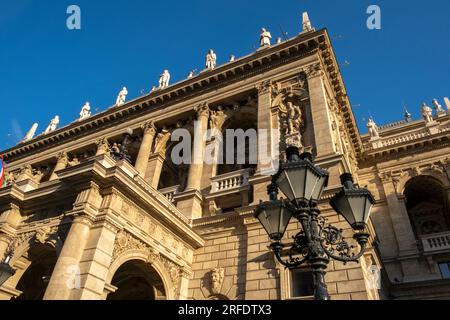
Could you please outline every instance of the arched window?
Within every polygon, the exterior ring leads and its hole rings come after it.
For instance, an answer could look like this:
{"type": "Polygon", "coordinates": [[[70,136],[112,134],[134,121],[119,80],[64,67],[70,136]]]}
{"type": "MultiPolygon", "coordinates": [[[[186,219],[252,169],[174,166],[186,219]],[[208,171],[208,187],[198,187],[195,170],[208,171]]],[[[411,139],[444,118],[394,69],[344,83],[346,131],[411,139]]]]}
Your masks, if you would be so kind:
{"type": "Polygon", "coordinates": [[[447,197],[444,189],[441,183],[434,178],[427,176],[419,176],[410,180],[406,185],[404,193],[405,197],[407,210],[413,226],[416,236],[420,236],[445,232],[450,230],[450,217],[447,197]]]}

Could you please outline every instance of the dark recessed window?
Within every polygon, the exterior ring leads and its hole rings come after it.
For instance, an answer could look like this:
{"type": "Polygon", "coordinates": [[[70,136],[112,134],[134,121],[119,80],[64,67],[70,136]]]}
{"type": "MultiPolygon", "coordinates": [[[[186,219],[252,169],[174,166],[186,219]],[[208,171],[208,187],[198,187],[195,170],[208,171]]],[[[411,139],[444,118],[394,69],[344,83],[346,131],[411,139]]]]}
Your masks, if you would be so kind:
{"type": "Polygon", "coordinates": [[[450,279],[450,262],[446,262],[444,263],[440,263],[439,266],[442,276],[443,279],[450,279]]]}
{"type": "Polygon", "coordinates": [[[292,295],[293,298],[308,297],[314,296],[314,286],[313,275],[311,271],[302,269],[296,269],[291,271],[291,275],[292,295]]]}

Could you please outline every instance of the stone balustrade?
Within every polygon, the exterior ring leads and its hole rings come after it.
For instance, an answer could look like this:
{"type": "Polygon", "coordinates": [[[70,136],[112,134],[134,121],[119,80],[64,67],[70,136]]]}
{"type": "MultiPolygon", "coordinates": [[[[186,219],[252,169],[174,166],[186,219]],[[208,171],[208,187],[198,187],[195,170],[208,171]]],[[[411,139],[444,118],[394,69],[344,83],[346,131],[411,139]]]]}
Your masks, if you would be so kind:
{"type": "Polygon", "coordinates": [[[239,190],[240,188],[245,187],[249,185],[250,169],[246,169],[228,173],[223,175],[217,176],[211,179],[212,185],[211,193],[215,193],[219,192],[239,190]]]}
{"type": "Polygon", "coordinates": [[[420,237],[423,245],[424,252],[428,253],[429,252],[433,252],[445,250],[450,250],[450,232],[444,232],[446,233],[433,234],[420,237]]]}
{"type": "Polygon", "coordinates": [[[175,185],[177,186],[171,186],[173,187],[165,188],[158,191],[163,194],[166,198],[166,199],[172,203],[174,202],[174,197],[177,193],[179,189],[179,185],[175,185]]]}

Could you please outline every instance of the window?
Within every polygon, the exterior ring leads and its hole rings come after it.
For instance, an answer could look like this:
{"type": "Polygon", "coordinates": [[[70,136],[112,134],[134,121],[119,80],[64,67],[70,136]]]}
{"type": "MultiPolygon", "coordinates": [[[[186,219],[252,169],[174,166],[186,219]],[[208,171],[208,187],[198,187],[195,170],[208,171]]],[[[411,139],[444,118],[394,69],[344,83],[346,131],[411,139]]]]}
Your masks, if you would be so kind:
{"type": "Polygon", "coordinates": [[[450,279],[450,262],[444,262],[446,263],[441,263],[439,264],[439,268],[441,272],[443,280],[444,279],[450,279]]]}
{"type": "Polygon", "coordinates": [[[314,286],[313,275],[311,271],[303,269],[295,269],[291,271],[291,278],[292,298],[301,298],[310,297],[314,296],[314,286]]]}

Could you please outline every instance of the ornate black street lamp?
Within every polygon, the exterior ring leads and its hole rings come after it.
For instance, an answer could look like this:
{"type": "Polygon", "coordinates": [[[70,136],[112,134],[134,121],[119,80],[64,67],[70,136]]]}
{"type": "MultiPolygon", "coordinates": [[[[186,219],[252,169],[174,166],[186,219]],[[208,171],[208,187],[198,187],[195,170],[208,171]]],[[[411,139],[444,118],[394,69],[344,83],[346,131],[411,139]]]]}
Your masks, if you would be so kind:
{"type": "Polygon", "coordinates": [[[272,183],[268,188],[270,201],[260,204],[257,209],[255,215],[261,223],[272,241],[270,247],[278,261],[287,268],[294,269],[308,263],[313,271],[315,291],[314,295],[316,300],[330,300],[324,278],[330,258],[346,263],[351,262],[358,262],[366,250],[369,234],[365,231],[374,199],[370,192],[366,189],[357,188],[354,184],[351,174],[342,174],[341,179],[343,186],[340,192],[331,199],[330,203],[334,210],[343,216],[355,231],[354,238],[360,247],[359,252],[355,253],[355,248],[344,239],[343,231],[326,224],[325,218],[321,217],[318,204],[324,189],[328,183],[329,172],[315,165],[312,160],[312,154],[307,152],[300,155],[297,147],[288,147],[287,152],[287,162],[281,165],[279,172],[272,177],[272,183]],[[293,239],[293,243],[289,245],[280,243],[292,216],[300,222],[302,229],[293,239]],[[288,200],[278,199],[279,189],[286,196],[288,200]],[[283,259],[284,254],[288,259],[283,259]]]}
{"type": "Polygon", "coordinates": [[[15,274],[16,270],[11,267],[9,263],[11,259],[10,255],[9,257],[8,255],[4,261],[5,262],[0,263],[0,286],[1,286],[11,277],[15,274]]]}

